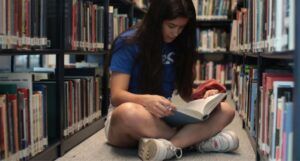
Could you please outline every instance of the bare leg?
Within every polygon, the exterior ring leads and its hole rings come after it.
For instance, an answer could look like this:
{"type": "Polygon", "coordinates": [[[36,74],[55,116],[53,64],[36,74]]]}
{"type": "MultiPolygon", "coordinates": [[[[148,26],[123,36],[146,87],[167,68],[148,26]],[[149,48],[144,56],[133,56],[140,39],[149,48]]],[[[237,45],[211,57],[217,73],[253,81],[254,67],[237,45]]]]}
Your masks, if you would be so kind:
{"type": "Polygon", "coordinates": [[[176,147],[185,148],[207,139],[219,132],[232,121],[233,118],[235,113],[234,109],[227,103],[226,102],[222,102],[218,108],[213,112],[209,119],[204,122],[196,124],[187,125],[185,126],[173,136],[170,140],[176,147]]]}
{"type": "Polygon", "coordinates": [[[132,103],[124,103],[114,109],[111,119],[108,138],[108,142],[114,146],[123,147],[132,147],[137,145],[138,141],[141,137],[161,138],[169,139],[176,134],[176,130],[168,126],[165,122],[149,113],[144,107],[138,104],[132,103]]]}

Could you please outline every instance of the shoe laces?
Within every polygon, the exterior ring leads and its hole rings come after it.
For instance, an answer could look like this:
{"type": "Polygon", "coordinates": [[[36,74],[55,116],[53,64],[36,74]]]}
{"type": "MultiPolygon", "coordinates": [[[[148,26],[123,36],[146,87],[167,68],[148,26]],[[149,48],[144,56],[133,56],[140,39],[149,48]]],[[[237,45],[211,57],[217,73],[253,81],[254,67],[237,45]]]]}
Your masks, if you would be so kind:
{"type": "Polygon", "coordinates": [[[169,149],[167,153],[167,157],[165,158],[170,158],[174,156],[174,154],[177,159],[178,159],[182,157],[182,149],[180,148],[178,148],[174,146],[170,145],[169,147],[168,145],[168,149],[169,149]]]}
{"type": "Polygon", "coordinates": [[[202,152],[207,151],[213,151],[226,150],[228,147],[227,141],[225,136],[221,133],[218,134],[207,140],[200,143],[199,146],[198,150],[202,152]]]}

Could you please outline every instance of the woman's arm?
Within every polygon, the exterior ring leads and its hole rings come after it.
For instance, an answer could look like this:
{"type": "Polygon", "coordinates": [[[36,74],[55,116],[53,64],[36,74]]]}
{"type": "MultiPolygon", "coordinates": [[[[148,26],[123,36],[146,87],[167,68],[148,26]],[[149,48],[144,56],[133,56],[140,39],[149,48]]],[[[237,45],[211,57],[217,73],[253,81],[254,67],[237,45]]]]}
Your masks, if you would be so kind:
{"type": "Polygon", "coordinates": [[[116,107],[122,104],[123,103],[130,102],[139,104],[145,107],[149,112],[158,117],[162,117],[171,114],[171,111],[166,108],[167,107],[171,107],[173,110],[175,107],[170,101],[162,96],[157,95],[139,94],[135,94],[128,91],[130,78],[130,75],[123,73],[116,72],[112,72],[110,83],[111,87],[111,101],[112,105],[116,107]]]}

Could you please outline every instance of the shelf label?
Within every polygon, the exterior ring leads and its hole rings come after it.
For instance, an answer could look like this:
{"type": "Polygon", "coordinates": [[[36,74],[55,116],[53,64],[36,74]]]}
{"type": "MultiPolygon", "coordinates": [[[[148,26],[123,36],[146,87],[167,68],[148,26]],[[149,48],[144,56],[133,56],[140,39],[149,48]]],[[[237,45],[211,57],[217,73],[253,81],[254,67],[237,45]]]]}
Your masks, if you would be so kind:
{"type": "Polygon", "coordinates": [[[26,43],[24,44],[28,45],[31,45],[31,41],[32,41],[30,37],[25,37],[25,41],[26,43]]]}
{"type": "Polygon", "coordinates": [[[80,130],[82,128],[83,124],[82,120],[80,120],[78,124],[78,130],[80,130]]]}
{"type": "Polygon", "coordinates": [[[48,38],[44,37],[42,38],[41,39],[41,45],[46,46],[47,44],[47,39],[48,38]]]}
{"type": "Polygon", "coordinates": [[[16,36],[11,36],[11,44],[16,45],[18,45],[18,37],[16,36]]]}
{"type": "Polygon", "coordinates": [[[63,135],[66,136],[67,136],[67,129],[66,129],[63,131],[63,135]]]}
{"type": "Polygon", "coordinates": [[[24,45],[22,43],[22,37],[18,37],[18,45],[20,46],[24,45]]]}
{"type": "Polygon", "coordinates": [[[76,48],[80,47],[79,44],[79,42],[78,41],[74,41],[74,47],[76,48]]]}
{"type": "Polygon", "coordinates": [[[4,42],[3,38],[3,37],[4,36],[0,35],[0,44],[4,44],[3,40],[4,42]]]}
{"type": "Polygon", "coordinates": [[[26,37],[24,36],[22,37],[21,38],[21,43],[22,45],[26,45],[26,37]]]}
{"type": "Polygon", "coordinates": [[[81,48],[84,48],[84,44],[81,40],[79,43],[79,44],[81,48]]]}

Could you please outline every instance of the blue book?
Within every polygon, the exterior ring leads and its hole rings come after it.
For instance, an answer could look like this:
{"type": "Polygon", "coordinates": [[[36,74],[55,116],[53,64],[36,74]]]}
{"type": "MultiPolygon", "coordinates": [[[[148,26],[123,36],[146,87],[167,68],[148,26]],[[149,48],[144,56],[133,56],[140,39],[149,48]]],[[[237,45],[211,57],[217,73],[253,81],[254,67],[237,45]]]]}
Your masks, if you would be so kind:
{"type": "Polygon", "coordinates": [[[286,118],[286,122],[284,123],[286,128],[286,143],[285,156],[284,156],[286,160],[292,160],[293,154],[292,156],[293,148],[293,102],[286,102],[285,104],[286,118]]]}
{"type": "Polygon", "coordinates": [[[204,99],[198,99],[190,102],[183,105],[177,106],[175,111],[173,111],[173,114],[169,116],[163,118],[169,125],[176,126],[184,125],[188,124],[197,123],[205,120],[209,118],[209,116],[214,109],[218,106],[221,101],[225,99],[227,94],[225,93],[220,93],[213,95],[204,99]]]}

